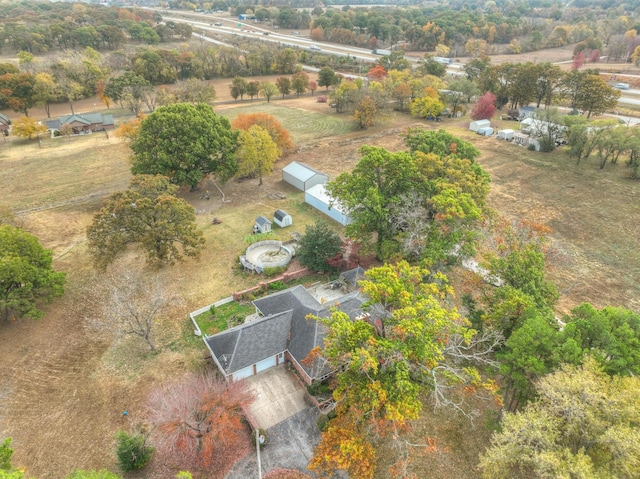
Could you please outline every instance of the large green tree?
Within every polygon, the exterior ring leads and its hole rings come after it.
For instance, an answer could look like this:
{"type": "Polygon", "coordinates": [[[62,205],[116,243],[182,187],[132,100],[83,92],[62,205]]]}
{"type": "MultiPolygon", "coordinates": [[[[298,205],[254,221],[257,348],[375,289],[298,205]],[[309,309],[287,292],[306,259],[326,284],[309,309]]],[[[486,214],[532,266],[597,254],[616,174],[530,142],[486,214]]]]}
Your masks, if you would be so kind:
{"type": "Polygon", "coordinates": [[[507,413],[502,422],[502,430],[493,437],[491,446],[481,459],[482,476],[489,479],[546,478],[550,479],[565,478],[600,479],[604,478],[631,479],[640,476],[640,380],[636,377],[611,377],[602,371],[595,361],[590,360],[580,367],[566,365],[560,370],[541,379],[537,384],[538,400],[516,414],[507,413]]]}
{"type": "Polygon", "coordinates": [[[320,221],[312,225],[307,226],[305,232],[300,241],[296,253],[296,255],[301,264],[316,271],[326,272],[332,269],[327,260],[340,252],[341,248],[342,240],[325,222],[320,221]]]}
{"type": "Polygon", "coordinates": [[[139,133],[131,144],[133,152],[132,171],[135,174],[163,175],[169,177],[171,182],[180,185],[189,185],[194,190],[207,175],[213,174],[225,181],[233,176],[237,170],[237,162],[234,155],[237,147],[237,133],[231,130],[228,120],[215,114],[211,106],[202,103],[196,105],[181,103],[161,107],[142,121],[139,133]]]}
{"type": "Polygon", "coordinates": [[[583,81],[580,89],[576,97],[575,106],[587,112],[587,119],[592,115],[599,115],[603,113],[607,110],[615,107],[621,95],[620,91],[608,85],[604,79],[598,75],[588,75],[583,81]]]}
{"type": "Polygon", "coordinates": [[[42,317],[44,312],[38,308],[41,302],[50,301],[55,298],[63,295],[66,275],[64,272],[57,272],[52,269],[52,252],[42,247],[36,237],[19,228],[4,224],[0,224],[0,308],[6,320],[13,318],[26,316],[36,319],[42,317]]]}
{"type": "Polygon", "coordinates": [[[362,146],[359,151],[364,155],[351,173],[343,173],[327,185],[328,192],[347,209],[353,221],[347,228],[347,235],[369,244],[375,232],[376,237],[375,250],[379,258],[384,257],[384,244],[393,238],[393,229],[390,219],[390,207],[402,193],[414,190],[417,186],[416,181],[419,176],[416,166],[410,153],[404,152],[391,153],[379,147],[362,146]]]}
{"type": "Polygon", "coordinates": [[[349,210],[353,222],[347,228],[347,235],[367,244],[375,244],[375,251],[380,259],[401,256],[412,260],[427,259],[432,264],[451,259],[458,254],[468,254],[472,249],[474,223],[481,218],[490,178],[474,160],[480,152],[469,143],[442,130],[435,132],[416,129],[409,132],[406,139],[410,151],[391,153],[381,148],[364,146],[360,151],[365,154],[351,173],[343,173],[327,186],[331,195],[349,210]]]}
{"type": "Polygon", "coordinates": [[[171,263],[186,256],[193,257],[197,256],[204,242],[201,231],[196,228],[194,208],[185,201],[174,196],[179,187],[171,184],[167,178],[159,175],[138,175],[132,179],[128,190],[116,193],[106,200],[102,208],[95,216],[87,231],[90,252],[97,268],[104,269],[122,252],[131,244],[140,244],[144,250],[149,264],[171,263]]]}

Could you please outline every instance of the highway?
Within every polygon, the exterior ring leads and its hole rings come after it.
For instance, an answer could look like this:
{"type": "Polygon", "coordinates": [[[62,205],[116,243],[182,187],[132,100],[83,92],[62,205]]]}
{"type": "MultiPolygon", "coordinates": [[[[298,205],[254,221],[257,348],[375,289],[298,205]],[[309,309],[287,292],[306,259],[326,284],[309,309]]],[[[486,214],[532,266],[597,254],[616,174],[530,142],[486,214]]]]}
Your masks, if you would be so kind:
{"type": "MultiPolygon", "coordinates": [[[[194,36],[208,42],[221,45],[229,45],[220,40],[209,37],[206,33],[217,33],[227,35],[243,36],[294,48],[301,48],[309,51],[320,52],[338,56],[348,56],[364,62],[374,63],[381,56],[372,54],[370,50],[351,46],[322,42],[317,42],[302,36],[282,33],[261,27],[259,23],[242,21],[219,16],[215,14],[192,14],[185,12],[171,14],[167,15],[165,10],[149,8],[162,14],[164,21],[182,22],[192,25],[194,36]],[[219,22],[219,26],[213,25],[219,22]]],[[[621,90],[622,95],[618,102],[629,105],[640,106],[640,89],[621,90]]],[[[457,76],[461,74],[464,64],[460,63],[447,64],[447,73],[457,76]]],[[[418,66],[421,58],[413,56],[404,56],[413,66],[418,66]]]]}

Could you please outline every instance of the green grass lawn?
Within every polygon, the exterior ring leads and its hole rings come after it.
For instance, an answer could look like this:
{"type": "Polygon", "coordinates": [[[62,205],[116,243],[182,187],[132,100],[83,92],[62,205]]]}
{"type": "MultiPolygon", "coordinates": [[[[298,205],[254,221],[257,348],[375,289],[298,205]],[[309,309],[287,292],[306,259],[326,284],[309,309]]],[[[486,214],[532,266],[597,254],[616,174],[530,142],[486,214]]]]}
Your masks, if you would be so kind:
{"type": "Polygon", "coordinates": [[[249,303],[241,303],[233,301],[216,308],[213,316],[211,311],[207,311],[195,317],[196,322],[204,335],[212,335],[242,323],[247,316],[255,312],[255,307],[249,303]]]}
{"type": "Polygon", "coordinates": [[[339,116],[331,112],[328,107],[326,114],[261,102],[256,104],[230,109],[221,109],[218,113],[232,121],[238,114],[249,114],[258,112],[270,114],[279,120],[283,127],[288,130],[294,143],[298,144],[317,139],[344,134],[354,131],[354,124],[345,117],[339,116]]]}

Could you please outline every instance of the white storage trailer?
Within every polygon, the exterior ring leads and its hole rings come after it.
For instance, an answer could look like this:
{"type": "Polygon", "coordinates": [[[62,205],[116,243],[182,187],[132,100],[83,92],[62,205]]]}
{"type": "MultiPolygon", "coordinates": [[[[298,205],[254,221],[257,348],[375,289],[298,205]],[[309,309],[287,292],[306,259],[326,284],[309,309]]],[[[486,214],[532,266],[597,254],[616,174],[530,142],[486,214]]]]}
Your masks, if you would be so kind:
{"type": "Polygon", "coordinates": [[[497,138],[500,139],[508,141],[512,141],[514,139],[515,131],[511,129],[504,129],[498,131],[497,138]]]}
{"type": "Polygon", "coordinates": [[[471,132],[472,131],[476,132],[481,128],[490,127],[490,120],[486,119],[482,120],[471,121],[469,128],[471,132]]]}

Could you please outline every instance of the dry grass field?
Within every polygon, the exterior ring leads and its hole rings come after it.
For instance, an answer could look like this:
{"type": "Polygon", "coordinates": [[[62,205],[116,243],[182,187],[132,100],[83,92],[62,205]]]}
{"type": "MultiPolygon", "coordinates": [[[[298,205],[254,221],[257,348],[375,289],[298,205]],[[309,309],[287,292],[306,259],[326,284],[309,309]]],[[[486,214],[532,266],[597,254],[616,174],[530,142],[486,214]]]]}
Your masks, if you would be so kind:
{"type": "MultiPolygon", "coordinates": [[[[186,313],[256,282],[258,278],[238,273],[234,267],[255,218],[258,214],[271,215],[276,208],[286,209],[295,218],[293,230],[301,232],[319,216],[303,204],[303,194],[282,183],[280,169],[291,160],[301,160],[334,176],[356,165],[359,145],[372,143],[395,151],[404,147],[399,134],[416,120],[400,114],[386,124],[366,131],[353,131],[350,123],[310,97],[267,104],[241,104],[243,113],[262,109],[277,116],[292,133],[298,149],[281,160],[261,188],[255,179],[219,185],[225,194],[225,202],[212,182],[205,183],[200,191],[181,193],[194,206],[207,242],[201,257],[154,273],[164,279],[168,292],[183,299],[162,317],[161,350],[151,355],[135,340],[113,345],[108,337],[96,334],[87,324],[100,307],[101,278],[91,270],[85,244],[85,230],[104,197],[128,185],[127,147],[119,140],[98,135],[39,143],[13,140],[0,144],[0,213],[13,215],[16,222],[38,237],[45,247],[53,249],[56,269],[68,271],[67,295],[46,308],[46,316],[39,321],[25,320],[0,323],[0,363],[4,366],[0,387],[0,436],[14,437],[14,464],[26,468],[29,477],[58,479],[76,468],[116,468],[113,436],[118,429],[130,429],[144,421],[144,403],[149,390],[186,371],[207,367],[205,349],[192,336],[186,313]],[[223,220],[221,225],[210,224],[213,215],[223,220]],[[200,198],[206,189],[211,199],[200,198]]],[[[627,179],[625,165],[609,165],[601,172],[592,161],[576,166],[563,152],[540,154],[489,138],[470,135],[462,123],[447,122],[436,124],[473,141],[483,152],[480,162],[492,175],[491,205],[502,214],[546,223],[553,228],[554,255],[551,274],[562,290],[561,312],[583,301],[640,308],[640,259],[636,240],[640,235],[640,184],[627,179]]],[[[474,461],[491,434],[482,418],[472,430],[463,422],[447,423],[442,416],[426,411],[424,421],[416,425],[416,435],[434,437],[442,447],[441,454],[424,455],[417,464],[420,477],[474,477],[474,461]]],[[[114,266],[139,270],[144,265],[134,250],[114,266]]],[[[158,461],[138,477],[157,478],[172,477],[158,461]]],[[[215,110],[234,116],[231,104],[215,110]]],[[[283,240],[289,237],[289,230],[275,230],[283,240]]]]}

